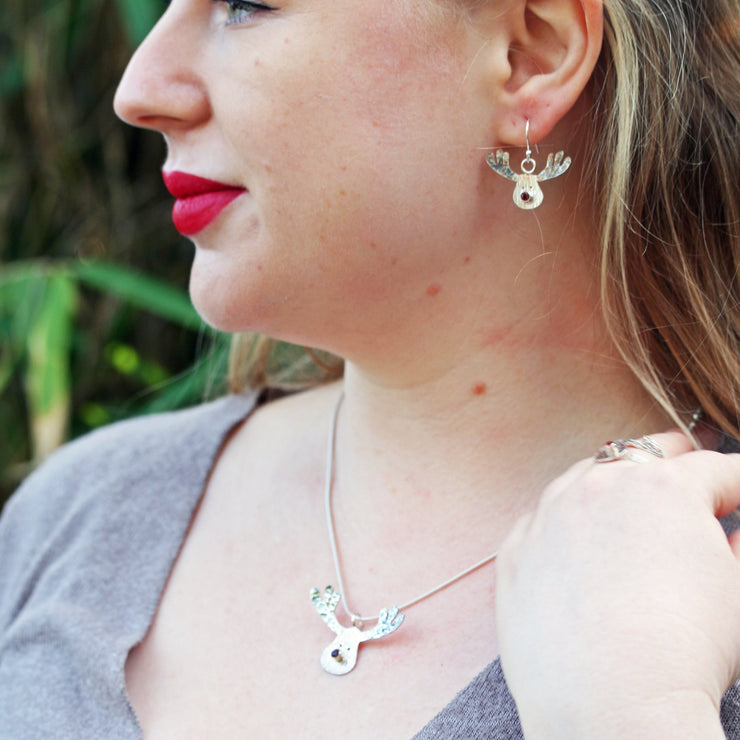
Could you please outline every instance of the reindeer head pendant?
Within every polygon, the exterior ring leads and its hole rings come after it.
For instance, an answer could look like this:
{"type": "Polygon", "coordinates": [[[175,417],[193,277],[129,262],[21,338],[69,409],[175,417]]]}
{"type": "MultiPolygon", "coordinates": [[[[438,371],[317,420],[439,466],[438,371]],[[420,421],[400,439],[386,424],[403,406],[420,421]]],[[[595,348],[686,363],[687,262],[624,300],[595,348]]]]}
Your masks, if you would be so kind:
{"type": "Polygon", "coordinates": [[[343,627],[336,618],[335,609],[342,595],[332,587],[328,585],[322,596],[317,588],[311,590],[311,600],[319,614],[327,625],[338,636],[323,650],[320,661],[321,665],[328,673],[335,675],[343,675],[349,672],[355,667],[360,644],[366,641],[378,639],[395,631],[403,623],[404,615],[395,607],[381,610],[377,623],[373,629],[363,631],[354,625],[348,628],[343,627]]]}
{"type": "Polygon", "coordinates": [[[544,197],[539,182],[557,177],[567,171],[571,163],[571,157],[564,157],[564,152],[548,155],[546,166],[539,174],[533,174],[537,164],[531,157],[531,152],[528,148],[526,157],[521,164],[523,172],[519,174],[514,173],[509,166],[509,153],[499,150],[495,154],[491,153],[486,158],[487,164],[499,175],[515,182],[516,186],[513,195],[514,203],[521,209],[529,210],[537,208],[543,201],[544,197]]]}

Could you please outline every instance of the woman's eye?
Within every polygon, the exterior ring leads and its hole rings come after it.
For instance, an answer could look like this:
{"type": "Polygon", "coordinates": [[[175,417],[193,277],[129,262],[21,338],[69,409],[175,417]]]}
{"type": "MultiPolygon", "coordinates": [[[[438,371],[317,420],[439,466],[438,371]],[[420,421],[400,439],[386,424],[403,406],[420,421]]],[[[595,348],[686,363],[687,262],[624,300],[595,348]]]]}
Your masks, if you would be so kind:
{"type": "Polygon", "coordinates": [[[242,23],[248,20],[258,12],[269,11],[274,8],[258,3],[248,2],[245,0],[215,0],[225,6],[226,21],[226,25],[233,25],[242,23]]]}

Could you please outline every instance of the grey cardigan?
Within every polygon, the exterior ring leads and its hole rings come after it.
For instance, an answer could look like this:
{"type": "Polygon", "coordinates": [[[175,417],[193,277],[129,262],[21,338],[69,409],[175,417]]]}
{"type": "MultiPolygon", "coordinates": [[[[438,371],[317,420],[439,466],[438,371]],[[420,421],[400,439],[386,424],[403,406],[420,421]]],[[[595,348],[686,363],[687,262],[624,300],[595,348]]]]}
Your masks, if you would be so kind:
{"type": "MultiPolygon", "coordinates": [[[[123,669],[129,650],[144,638],[214,461],[225,436],[254,407],[255,397],[232,396],[190,410],[142,418],[111,426],[66,446],[28,479],[7,505],[0,521],[0,740],[140,740],[141,732],[126,695],[123,669]]],[[[507,688],[499,661],[494,661],[414,738],[415,740],[489,738],[504,740],[522,738],[515,705],[507,688]]],[[[724,697],[722,717],[727,737],[740,739],[740,685],[736,684],[724,697]]]]}

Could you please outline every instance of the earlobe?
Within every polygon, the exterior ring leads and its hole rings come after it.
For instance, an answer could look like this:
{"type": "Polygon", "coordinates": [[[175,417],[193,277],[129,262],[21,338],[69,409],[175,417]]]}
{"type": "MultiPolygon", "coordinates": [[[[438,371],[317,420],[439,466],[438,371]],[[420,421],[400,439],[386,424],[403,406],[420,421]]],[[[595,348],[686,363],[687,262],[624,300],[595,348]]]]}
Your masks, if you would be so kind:
{"type": "Polygon", "coordinates": [[[509,9],[510,15],[509,77],[500,89],[497,104],[496,138],[502,145],[523,145],[525,121],[529,121],[531,143],[541,142],[573,106],[587,87],[600,53],[603,33],[603,0],[514,0],[509,9]]]}

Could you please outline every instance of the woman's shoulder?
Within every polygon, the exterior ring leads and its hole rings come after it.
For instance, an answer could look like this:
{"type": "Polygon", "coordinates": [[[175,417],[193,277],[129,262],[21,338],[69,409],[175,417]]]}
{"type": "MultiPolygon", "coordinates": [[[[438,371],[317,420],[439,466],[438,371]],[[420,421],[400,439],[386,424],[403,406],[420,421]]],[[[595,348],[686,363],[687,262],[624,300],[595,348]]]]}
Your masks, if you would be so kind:
{"type": "Polygon", "coordinates": [[[137,531],[150,529],[179,516],[185,518],[196,504],[218,451],[229,432],[255,405],[255,396],[226,396],[216,401],[184,410],[135,418],[105,427],[68,444],[50,456],[21,486],[6,505],[0,523],[0,624],[17,607],[24,583],[38,576],[47,565],[76,552],[80,557],[84,549],[136,536],[137,531]],[[14,608],[2,602],[12,594],[16,602],[14,608]]]}
{"type": "Polygon", "coordinates": [[[256,402],[255,394],[247,395],[229,395],[210,402],[180,410],[137,417],[112,424],[90,433],[66,445],[54,453],[31,477],[57,474],[61,471],[73,473],[77,476],[96,476],[110,469],[112,462],[132,460],[140,464],[146,461],[162,464],[167,462],[170,455],[190,454],[210,447],[229,429],[252,409],[256,402]],[[91,468],[97,464],[104,470],[91,468]]]}
{"type": "Polygon", "coordinates": [[[152,476],[159,478],[180,469],[179,477],[208,462],[207,454],[219,447],[226,433],[254,407],[254,395],[235,396],[231,395],[194,407],[176,411],[138,417],[109,425],[67,444],[55,452],[36,470],[31,474],[8,503],[4,517],[37,510],[39,516],[48,511],[54,517],[56,508],[70,506],[69,494],[74,493],[76,499],[105,497],[105,493],[121,489],[135,492],[137,483],[152,476]],[[184,470],[180,467],[184,461],[188,463],[184,470]]]}

